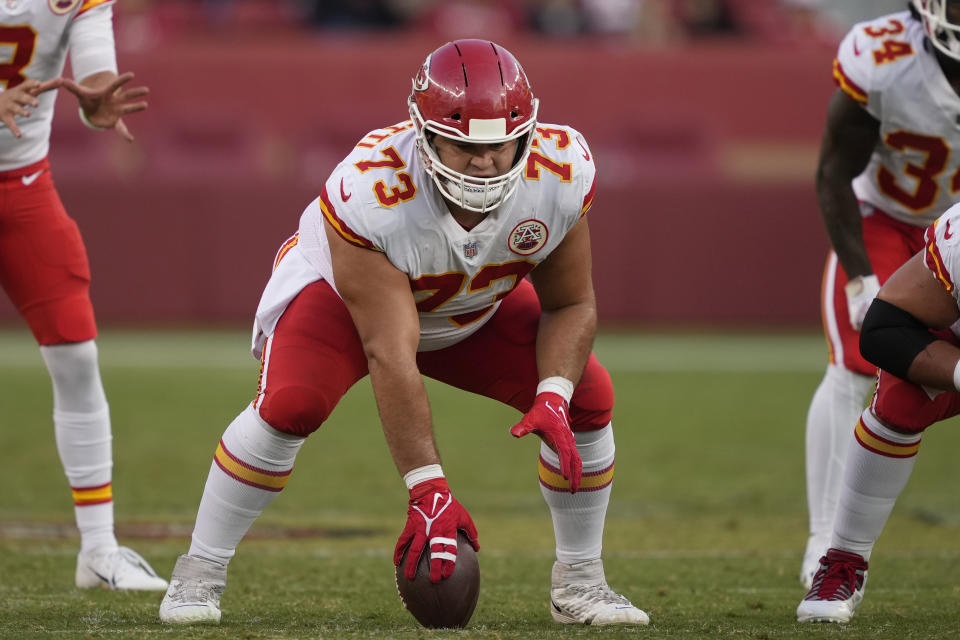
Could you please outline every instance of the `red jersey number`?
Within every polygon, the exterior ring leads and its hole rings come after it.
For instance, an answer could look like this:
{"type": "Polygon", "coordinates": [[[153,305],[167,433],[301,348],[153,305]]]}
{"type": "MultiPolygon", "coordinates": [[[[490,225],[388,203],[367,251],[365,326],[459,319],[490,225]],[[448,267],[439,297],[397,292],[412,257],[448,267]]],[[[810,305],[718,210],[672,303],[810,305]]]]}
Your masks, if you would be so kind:
{"type": "Polygon", "coordinates": [[[27,79],[21,72],[32,60],[37,38],[36,32],[29,26],[0,26],[0,44],[12,45],[13,53],[8,60],[0,64],[0,84],[4,88],[12,88],[22,83],[27,79]]]}
{"type": "MultiPolygon", "coordinates": [[[[887,135],[884,141],[887,146],[901,152],[911,149],[924,153],[923,164],[907,163],[903,172],[910,178],[914,188],[910,191],[901,186],[896,175],[885,167],[881,166],[877,175],[877,181],[882,193],[917,213],[922,213],[935,204],[941,188],[937,180],[946,168],[950,154],[950,148],[942,138],[901,131],[896,131],[887,135]]],[[[956,191],[960,180],[960,169],[951,177],[950,184],[951,191],[956,191]]]]}
{"type": "MultiPolygon", "coordinates": [[[[464,326],[478,320],[487,314],[493,307],[493,303],[507,296],[534,267],[533,263],[521,260],[498,264],[486,265],[471,278],[468,287],[469,293],[474,293],[490,287],[495,281],[512,278],[509,288],[499,293],[492,295],[491,304],[476,311],[451,316],[451,321],[458,326],[464,326]]],[[[435,310],[456,296],[461,291],[467,275],[459,271],[444,274],[432,275],[424,275],[415,280],[411,280],[411,288],[414,292],[421,291],[431,292],[429,296],[416,303],[419,312],[429,312],[435,310]]]]}

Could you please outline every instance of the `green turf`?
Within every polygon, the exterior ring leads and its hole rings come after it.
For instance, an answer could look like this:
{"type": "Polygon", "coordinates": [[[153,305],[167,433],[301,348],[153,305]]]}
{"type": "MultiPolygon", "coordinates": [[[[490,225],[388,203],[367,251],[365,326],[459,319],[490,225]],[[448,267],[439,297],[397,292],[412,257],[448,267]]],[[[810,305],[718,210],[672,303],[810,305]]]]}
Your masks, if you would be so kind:
{"type": "MultiPolygon", "coordinates": [[[[404,521],[406,492],[393,467],[380,431],[369,385],[362,383],[344,399],[331,420],[304,447],[289,485],[249,533],[231,566],[220,628],[172,629],[157,621],[158,595],[79,591],[72,586],[77,539],[69,532],[73,509],[52,440],[50,388],[39,356],[26,333],[0,331],[0,485],[0,520],[0,638],[554,638],[561,637],[756,638],[943,638],[960,636],[960,512],[954,456],[960,442],[955,423],[927,432],[915,471],[873,556],[866,599],[853,622],[847,626],[797,625],[793,613],[803,592],[795,578],[804,541],[803,425],[806,408],[824,365],[822,339],[817,336],[604,335],[596,350],[612,372],[616,388],[617,473],[607,523],[604,552],[609,583],[651,614],[652,626],[643,629],[561,628],[552,622],[546,605],[553,532],[536,481],[537,442],[512,439],[506,431],[518,416],[512,409],[429,382],[444,466],[454,491],[474,517],[481,535],[482,596],[468,630],[423,631],[401,607],[393,586],[392,547],[404,521]]],[[[168,575],[178,554],[184,552],[213,450],[225,426],[253,395],[258,365],[246,355],[247,337],[243,332],[151,333],[106,332],[100,340],[103,373],[114,420],[116,514],[122,539],[145,555],[161,573],[168,575]]]]}

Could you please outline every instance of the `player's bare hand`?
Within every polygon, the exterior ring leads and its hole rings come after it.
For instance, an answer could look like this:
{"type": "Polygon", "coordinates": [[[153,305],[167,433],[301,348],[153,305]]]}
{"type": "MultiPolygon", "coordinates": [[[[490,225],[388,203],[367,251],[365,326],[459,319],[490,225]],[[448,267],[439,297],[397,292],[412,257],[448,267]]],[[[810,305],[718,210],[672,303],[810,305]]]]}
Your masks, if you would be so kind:
{"type": "Polygon", "coordinates": [[[45,82],[29,79],[0,93],[0,120],[17,138],[22,137],[22,133],[15,121],[16,116],[25,118],[30,116],[30,109],[39,106],[38,95],[47,91],[59,88],[64,80],[59,77],[45,82]]]}
{"type": "Polygon", "coordinates": [[[123,88],[135,75],[131,72],[126,72],[101,85],[80,84],[70,79],[63,79],[63,87],[75,95],[89,124],[96,128],[107,129],[114,129],[126,140],[132,142],[134,139],[123,121],[123,116],[145,110],[148,105],[146,101],[141,99],[150,92],[146,86],[123,88]]]}

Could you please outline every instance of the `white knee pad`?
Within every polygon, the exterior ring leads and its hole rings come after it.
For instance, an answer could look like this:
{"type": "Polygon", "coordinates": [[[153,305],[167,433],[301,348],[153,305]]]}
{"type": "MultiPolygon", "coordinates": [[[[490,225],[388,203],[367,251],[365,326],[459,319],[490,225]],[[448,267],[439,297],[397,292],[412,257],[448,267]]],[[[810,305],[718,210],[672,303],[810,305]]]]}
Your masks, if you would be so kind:
{"type": "Polygon", "coordinates": [[[89,413],[104,410],[107,404],[99,370],[97,345],[91,340],[86,342],[48,346],[41,346],[40,351],[51,377],[53,389],[55,410],[73,413],[89,413]]]}

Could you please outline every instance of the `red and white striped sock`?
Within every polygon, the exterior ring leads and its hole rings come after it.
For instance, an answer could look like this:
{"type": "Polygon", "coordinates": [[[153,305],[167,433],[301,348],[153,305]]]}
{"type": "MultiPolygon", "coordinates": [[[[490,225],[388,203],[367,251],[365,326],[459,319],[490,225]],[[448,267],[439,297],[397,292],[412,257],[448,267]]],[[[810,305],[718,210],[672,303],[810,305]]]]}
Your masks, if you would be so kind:
{"type": "Polygon", "coordinates": [[[114,532],[114,515],[112,495],[112,440],[109,409],[100,376],[96,343],[92,341],[40,347],[40,351],[51,377],[54,402],[53,418],[55,438],[59,456],[72,492],[76,522],[80,533],[82,551],[118,547],[114,532]]]}
{"type": "Polygon", "coordinates": [[[305,439],[277,431],[264,422],[252,407],[248,406],[226,429],[217,448],[208,476],[199,508],[189,554],[224,564],[228,563],[240,541],[254,521],[285,486],[292,470],[296,456],[305,439]]]}
{"type": "Polygon", "coordinates": [[[557,561],[569,564],[597,559],[601,557],[603,528],[612,485],[615,448],[611,424],[609,424],[601,430],[575,433],[577,448],[583,462],[583,474],[580,488],[576,494],[569,493],[569,482],[563,478],[559,470],[559,459],[556,453],[542,443],[538,467],[541,492],[550,510],[554,526],[557,561]]]}
{"type": "Polygon", "coordinates": [[[905,487],[912,472],[921,440],[921,434],[903,434],[884,426],[868,408],[863,412],[855,430],[854,439],[847,458],[844,478],[837,510],[831,546],[846,551],[856,553],[868,559],[898,497],[905,487]]]}

